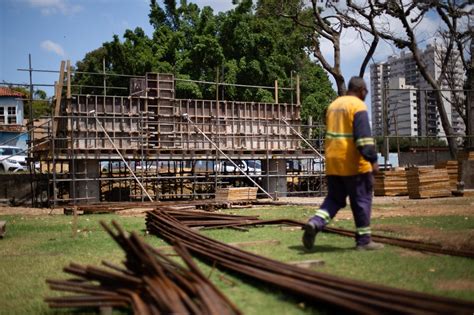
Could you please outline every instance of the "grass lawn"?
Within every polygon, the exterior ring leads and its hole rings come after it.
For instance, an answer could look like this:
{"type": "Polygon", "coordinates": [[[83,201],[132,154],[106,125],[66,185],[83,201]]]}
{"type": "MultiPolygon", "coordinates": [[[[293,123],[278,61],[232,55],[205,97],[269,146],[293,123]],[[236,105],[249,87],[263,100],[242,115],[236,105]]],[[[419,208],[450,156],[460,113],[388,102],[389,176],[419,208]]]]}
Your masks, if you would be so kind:
{"type": "MultiPolygon", "coordinates": [[[[103,260],[119,263],[125,255],[98,224],[99,220],[117,220],[125,229],[138,231],[150,245],[158,247],[166,245],[162,240],[144,233],[144,217],[124,217],[113,215],[95,215],[79,216],[76,231],[76,238],[72,235],[72,216],[14,216],[0,216],[0,220],[8,220],[6,237],[0,241],[0,275],[3,284],[0,293],[0,314],[44,314],[69,313],[65,311],[50,310],[43,301],[43,297],[63,294],[49,290],[44,282],[46,278],[60,279],[69,277],[61,271],[70,262],[97,265],[103,260]]],[[[301,230],[277,226],[255,227],[245,232],[228,229],[201,231],[205,235],[226,242],[239,242],[277,240],[279,244],[268,245],[262,244],[243,248],[260,255],[287,262],[315,259],[324,260],[324,265],[313,268],[318,271],[380,284],[474,301],[474,261],[470,259],[420,253],[388,245],[384,250],[376,252],[360,252],[353,250],[354,241],[349,238],[325,233],[318,236],[316,249],[312,252],[306,252],[301,245],[301,230]]],[[[211,280],[246,314],[324,314],[327,310],[322,306],[309,305],[274,288],[247,280],[200,263],[205,274],[211,274],[211,280]]],[[[398,227],[415,228],[435,232],[432,238],[449,233],[472,233],[474,229],[474,215],[468,216],[401,217],[373,219],[373,226],[377,232],[400,236],[408,236],[398,227]],[[386,229],[389,225],[399,229],[386,229]]],[[[259,215],[263,218],[290,218],[304,221],[314,211],[307,207],[264,207],[264,208],[227,211],[240,214],[259,215]]],[[[334,220],[333,226],[354,229],[352,220],[334,220]]]]}

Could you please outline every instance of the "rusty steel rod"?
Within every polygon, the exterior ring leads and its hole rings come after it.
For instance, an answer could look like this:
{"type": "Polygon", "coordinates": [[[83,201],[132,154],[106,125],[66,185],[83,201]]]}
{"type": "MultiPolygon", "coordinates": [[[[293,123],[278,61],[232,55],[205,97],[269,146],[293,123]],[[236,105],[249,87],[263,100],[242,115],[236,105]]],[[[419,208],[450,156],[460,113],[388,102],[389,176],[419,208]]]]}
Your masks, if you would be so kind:
{"type": "Polygon", "coordinates": [[[66,280],[46,280],[52,290],[74,293],[75,295],[64,296],[44,299],[50,307],[71,308],[101,307],[105,306],[125,308],[131,308],[135,314],[209,314],[213,315],[226,314],[242,314],[235,305],[229,300],[202,274],[184,246],[178,242],[174,246],[175,251],[185,263],[185,267],[168,258],[164,254],[145,243],[133,232],[128,235],[114,220],[111,227],[101,221],[101,224],[110,236],[119,244],[126,254],[125,267],[119,266],[106,262],[102,264],[109,269],[92,266],[84,266],[72,263],[63,270],[77,278],[66,280]]]}
{"type": "Polygon", "coordinates": [[[190,229],[164,211],[155,210],[147,213],[147,229],[152,233],[158,235],[169,242],[180,242],[194,254],[199,256],[208,261],[229,270],[280,288],[314,302],[321,302],[327,305],[357,313],[372,314],[389,313],[393,314],[410,313],[430,314],[437,313],[471,313],[474,309],[474,303],[466,301],[436,296],[357,281],[338,277],[303,269],[259,256],[208,238],[190,229]]]}
{"type": "MultiPolygon", "coordinates": [[[[296,220],[286,219],[260,220],[257,216],[247,216],[216,213],[210,213],[205,211],[185,210],[175,209],[169,205],[165,207],[159,207],[158,209],[165,212],[183,224],[189,227],[200,227],[206,229],[250,226],[265,225],[291,225],[303,227],[305,223],[296,220]]],[[[425,252],[470,258],[474,258],[474,251],[456,248],[452,248],[438,244],[400,238],[391,237],[378,234],[372,234],[373,240],[378,242],[410,249],[425,252]]],[[[331,227],[325,227],[324,232],[350,237],[355,237],[355,232],[341,228],[331,227]]]]}

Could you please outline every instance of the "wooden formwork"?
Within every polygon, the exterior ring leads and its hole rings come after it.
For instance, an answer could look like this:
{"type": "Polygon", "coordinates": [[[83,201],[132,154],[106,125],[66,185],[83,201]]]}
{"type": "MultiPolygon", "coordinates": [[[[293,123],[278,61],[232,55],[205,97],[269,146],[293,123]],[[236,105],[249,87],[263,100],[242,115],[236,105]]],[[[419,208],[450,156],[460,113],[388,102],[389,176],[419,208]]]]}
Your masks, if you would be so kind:
{"type": "Polygon", "coordinates": [[[222,150],[292,150],[301,148],[299,139],[282,120],[286,119],[291,125],[300,125],[300,105],[229,101],[193,100],[175,99],[174,80],[173,75],[167,74],[148,73],[144,81],[136,80],[131,85],[133,89],[130,97],[76,95],[72,97],[72,101],[67,111],[67,134],[74,133],[73,145],[74,149],[109,149],[114,148],[91,113],[95,115],[118,148],[131,149],[143,147],[147,149],[184,149],[189,150],[198,149],[203,150],[214,149],[213,145],[204,139],[201,133],[197,131],[196,127],[206,134],[222,150]],[[182,114],[188,114],[194,125],[183,119],[182,114]]]}

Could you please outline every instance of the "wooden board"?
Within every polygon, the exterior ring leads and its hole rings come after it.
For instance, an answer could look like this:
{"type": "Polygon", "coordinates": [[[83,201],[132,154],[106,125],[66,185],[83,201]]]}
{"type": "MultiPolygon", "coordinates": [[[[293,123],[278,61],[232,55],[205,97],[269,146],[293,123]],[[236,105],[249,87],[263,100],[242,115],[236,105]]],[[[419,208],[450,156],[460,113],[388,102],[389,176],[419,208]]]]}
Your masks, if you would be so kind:
{"type": "Polygon", "coordinates": [[[456,190],[457,188],[459,170],[458,169],[459,165],[458,161],[452,160],[447,160],[449,161],[444,161],[436,163],[435,165],[435,169],[446,169],[448,173],[450,185],[451,190],[456,190]]]}
{"type": "Polygon", "coordinates": [[[215,199],[219,201],[240,201],[257,200],[257,193],[258,187],[234,187],[232,188],[217,188],[215,199]]]}
{"type": "Polygon", "coordinates": [[[437,197],[447,197],[451,196],[451,191],[449,177],[448,173],[446,169],[436,169],[433,167],[412,167],[407,170],[407,176],[408,194],[410,199],[432,198],[437,197]]]}
{"type": "Polygon", "coordinates": [[[381,172],[375,175],[374,192],[374,196],[403,196],[408,195],[406,171],[403,169],[381,172]]]}

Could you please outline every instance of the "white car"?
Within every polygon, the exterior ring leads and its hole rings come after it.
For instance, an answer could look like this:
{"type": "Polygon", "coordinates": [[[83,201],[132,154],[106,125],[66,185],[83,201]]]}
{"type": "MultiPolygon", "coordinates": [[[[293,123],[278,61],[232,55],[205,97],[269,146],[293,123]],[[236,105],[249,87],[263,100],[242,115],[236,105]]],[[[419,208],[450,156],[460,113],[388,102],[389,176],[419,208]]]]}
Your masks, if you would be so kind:
{"type": "MultiPolygon", "coordinates": [[[[246,174],[251,175],[262,175],[261,162],[258,160],[235,160],[234,163],[236,163],[246,174]]],[[[240,172],[230,161],[227,160],[219,162],[215,168],[215,171],[222,173],[238,173],[240,172]]]]}
{"type": "Polygon", "coordinates": [[[2,173],[7,172],[11,172],[26,171],[27,169],[26,155],[23,149],[19,147],[11,146],[0,146],[0,172],[2,173]]]}

